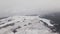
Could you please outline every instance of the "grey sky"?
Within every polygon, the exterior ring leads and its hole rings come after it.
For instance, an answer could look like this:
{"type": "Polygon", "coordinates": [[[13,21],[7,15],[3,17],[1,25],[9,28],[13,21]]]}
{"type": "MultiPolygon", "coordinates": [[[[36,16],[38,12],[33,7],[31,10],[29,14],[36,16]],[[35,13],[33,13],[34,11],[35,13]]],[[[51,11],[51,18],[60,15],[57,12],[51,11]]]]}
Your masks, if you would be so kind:
{"type": "Polygon", "coordinates": [[[60,0],[0,0],[0,17],[6,16],[17,15],[21,15],[34,14],[43,14],[52,12],[59,11],[60,11],[60,0]]]}

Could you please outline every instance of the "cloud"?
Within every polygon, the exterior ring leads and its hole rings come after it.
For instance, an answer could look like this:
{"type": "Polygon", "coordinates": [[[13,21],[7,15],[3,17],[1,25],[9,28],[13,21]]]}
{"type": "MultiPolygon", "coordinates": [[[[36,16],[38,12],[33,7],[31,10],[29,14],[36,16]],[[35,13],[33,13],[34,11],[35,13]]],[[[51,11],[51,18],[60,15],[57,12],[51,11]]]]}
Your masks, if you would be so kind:
{"type": "Polygon", "coordinates": [[[20,15],[33,14],[41,14],[53,12],[58,11],[60,11],[60,0],[3,0],[5,1],[1,0],[0,1],[0,17],[7,16],[16,15],[20,15]]]}

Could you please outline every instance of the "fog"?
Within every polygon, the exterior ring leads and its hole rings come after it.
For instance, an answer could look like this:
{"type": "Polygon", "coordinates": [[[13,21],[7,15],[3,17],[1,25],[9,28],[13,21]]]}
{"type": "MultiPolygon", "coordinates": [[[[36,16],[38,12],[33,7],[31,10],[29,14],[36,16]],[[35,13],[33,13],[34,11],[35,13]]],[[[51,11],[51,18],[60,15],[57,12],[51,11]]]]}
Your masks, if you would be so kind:
{"type": "Polygon", "coordinates": [[[37,14],[41,15],[54,12],[59,12],[60,10],[60,0],[0,0],[0,17],[3,17],[16,15],[24,15],[37,14]]]}

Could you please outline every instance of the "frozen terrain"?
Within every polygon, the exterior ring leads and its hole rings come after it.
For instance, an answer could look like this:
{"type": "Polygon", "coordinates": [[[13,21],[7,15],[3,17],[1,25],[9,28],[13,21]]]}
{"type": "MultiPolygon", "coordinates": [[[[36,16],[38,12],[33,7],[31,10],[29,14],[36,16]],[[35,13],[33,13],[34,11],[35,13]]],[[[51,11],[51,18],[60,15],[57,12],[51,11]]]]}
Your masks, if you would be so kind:
{"type": "Polygon", "coordinates": [[[46,26],[45,26],[44,22],[45,23],[49,26],[53,26],[52,27],[55,25],[50,24],[50,20],[45,19],[43,18],[39,18],[39,16],[14,16],[10,17],[3,19],[0,20],[0,34],[56,34],[58,33],[54,33],[50,30],[51,29],[46,26]]]}

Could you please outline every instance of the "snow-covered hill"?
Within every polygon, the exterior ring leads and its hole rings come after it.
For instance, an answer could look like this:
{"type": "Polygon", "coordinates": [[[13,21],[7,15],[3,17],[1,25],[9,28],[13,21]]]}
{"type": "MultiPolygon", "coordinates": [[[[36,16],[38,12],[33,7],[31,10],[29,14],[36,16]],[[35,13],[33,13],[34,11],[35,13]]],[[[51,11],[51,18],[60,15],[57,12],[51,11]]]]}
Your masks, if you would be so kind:
{"type": "Polygon", "coordinates": [[[50,26],[52,27],[55,26],[50,23],[50,20],[42,18],[39,18],[39,16],[13,16],[11,17],[10,17],[3,19],[0,20],[0,34],[56,34],[58,33],[53,33],[49,28],[45,26],[47,23],[47,26],[50,26]],[[44,24],[45,24],[45,25],[44,26],[44,24]]]}

